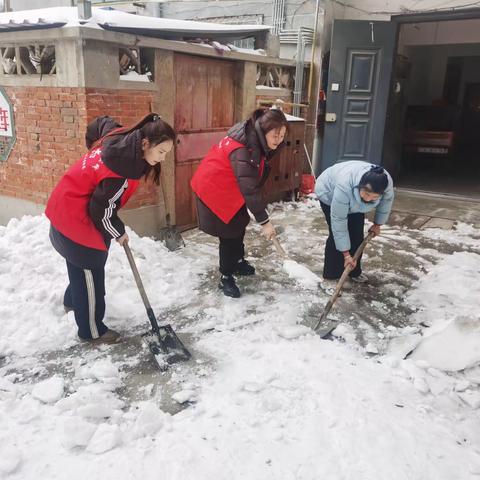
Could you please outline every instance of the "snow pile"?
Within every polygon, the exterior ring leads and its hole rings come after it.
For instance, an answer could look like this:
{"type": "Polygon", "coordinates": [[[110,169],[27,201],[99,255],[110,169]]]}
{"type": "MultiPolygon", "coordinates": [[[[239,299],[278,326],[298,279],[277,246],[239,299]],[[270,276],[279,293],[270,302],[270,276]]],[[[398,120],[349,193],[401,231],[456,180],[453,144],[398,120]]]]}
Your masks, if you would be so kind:
{"type": "Polygon", "coordinates": [[[133,81],[147,82],[151,82],[153,81],[150,74],[140,74],[132,70],[120,75],[120,80],[133,81]]]}
{"type": "Polygon", "coordinates": [[[475,410],[480,408],[480,390],[479,392],[480,379],[478,375],[478,371],[471,369],[456,375],[452,375],[441,370],[432,367],[429,362],[421,360],[415,360],[410,357],[406,360],[402,361],[394,360],[393,357],[387,357],[383,360],[393,368],[393,375],[410,380],[417,391],[426,396],[430,395],[434,397],[434,405],[444,405],[449,404],[453,407],[463,405],[475,410]]]}
{"type": "Polygon", "coordinates": [[[471,280],[480,278],[480,255],[469,252],[455,252],[451,255],[445,256],[438,264],[431,268],[429,273],[421,278],[406,298],[409,303],[419,309],[414,315],[414,319],[417,323],[431,327],[424,330],[423,338],[418,336],[396,339],[390,346],[390,353],[395,355],[402,351],[405,355],[413,350],[412,359],[425,361],[433,367],[447,371],[458,371],[475,365],[480,362],[480,319],[477,311],[480,294],[480,282],[471,280]]]}
{"type": "Polygon", "coordinates": [[[418,281],[407,298],[408,303],[420,309],[415,316],[416,321],[430,326],[441,327],[448,323],[456,316],[471,316],[473,312],[477,312],[480,295],[480,282],[471,280],[480,278],[480,255],[469,252],[455,252],[451,255],[447,255],[424,276],[418,281]]]}
{"type": "MultiPolygon", "coordinates": [[[[40,216],[11,223],[0,231],[0,309],[2,324],[0,349],[0,477],[28,479],[43,478],[101,478],[106,480],[122,478],[248,479],[263,480],[274,478],[304,480],[354,478],[358,480],[419,478],[441,480],[468,480],[480,471],[480,366],[452,376],[422,360],[377,356],[375,361],[354,340],[356,331],[346,322],[338,327],[347,343],[323,341],[300,323],[303,305],[318,301],[319,292],[293,288],[286,275],[278,275],[273,261],[258,262],[258,273],[254,278],[238,280],[245,294],[240,300],[223,297],[216,288],[217,245],[193,236],[180,252],[169,252],[160,244],[130,233],[132,249],[155,310],[170,312],[169,320],[185,319],[181,329],[194,353],[194,360],[150,377],[144,384],[146,365],[128,354],[130,337],[119,356],[113,354],[121,345],[92,349],[78,344],[72,319],[62,313],[62,294],[67,282],[64,263],[48,244],[48,222],[40,216]],[[169,388],[175,408],[188,407],[173,416],[158,408],[169,388]],[[140,401],[135,396],[141,391],[146,392],[140,401]]],[[[133,335],[144,329],[145,313],[123,251],[114,244],[107,265],[107,323],[133,335]]],[[[475,256],[465,257],[461,257],[443,273],[450,279],[459,265],[470,281],[461,280],[473,291],[478,275],[475,256]]],[[[458,298],[435,297],[427,290],[428,302],[436,311],[432,323],[446,307],[452,312],[458,308],[458,298]]],[[[289,237],[288,248],[300,259],[301,232],[289,237]]],[[[306,204],[295,211],[305,226],[313,210],[306,204]]],[[[275,220],[293,212],[289,205],[272,216],[275,220]]],[[[317,243],[309,247],[318,265],[321,253],[317,243]]],[[[430,312],[418,312],[417,322],[430,312]]],[[[420,280],[418,289],[429,287],[420,280]]],[[[376,345],[372,344],[366,350],[374,352],[376,345]]],[[[470,314],[477,309],[470,303],[470,314]]]]}
{"type": "Polygon", "coordinates": [[[32,392],[32,396],[37,399],[45,403],[55,403],[63,397],[64,389],[64,382],[63,378],[54,376],[46,380],[36,384],[32,392]]]}
{"type": "Polygon", "coordinates": [[[425,338],[418,346],[412,354],[411,358],[417,360],[423,360],[432,366],[439,369],[447,371],[460,371],[480,363],[480,318],[461,317],[457,317],[446,327],[441,331],[433,333],[425,338]]]}
{"type": "Polygon", "coordinates": [[[296,281],[306,288],[317,288],[321,280],[318,276],[305,266],[300,264],[294,260],[288,259],[283,261],[283,267],[289,277],[296,281]]]}
{"type": "MultiPolygon", "coordinates": [[[[78,340],[73,316],[66,315],[63,310],[63,295],[68,282],[65,260],[51,247],[48,235],[49,223],[43,215],[11,220],[6,227],[0,227],[0,318],[11,320],[2,322],[2,333],[0,337],[0,355],[32,355],[36,353],[65,349],[76,344],[78,340]]],[[[141,238],[129,230],[132,251],[154,310],[157,314],[170,305],[181,305],[193,295],[200,282],[197,273],[203,272],[208,258],[192,259],[182,258],[169,252],[162,243],[146,238],[141,238]]],[[[121,331],[143,330],[148,323],[141,298],[135,286],[134,279],[124,252],[116,243],[112,243],[106,268],[107,304],[105,324],[121,331]]]]}
{"type": "Polygon", "coordinates": [[[20,465],[22,458],[20,451],[16,448],[4,444],[0,446],[0,472],[4,474],[14,473],[20,465]]]}

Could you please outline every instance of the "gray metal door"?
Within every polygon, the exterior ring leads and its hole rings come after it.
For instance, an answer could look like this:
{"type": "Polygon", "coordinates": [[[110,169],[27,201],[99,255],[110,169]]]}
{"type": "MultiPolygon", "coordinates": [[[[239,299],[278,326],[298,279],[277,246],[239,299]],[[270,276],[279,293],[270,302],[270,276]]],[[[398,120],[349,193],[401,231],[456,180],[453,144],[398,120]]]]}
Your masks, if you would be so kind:
{"type": "Polygon", "coordinates": [[[395,46],[397,25],[393,22],[378,22],[347,20],[335,20],[333,26],[327,96],[325,127],[322,161],[322,170],[338,162],[352,160],[360,160],[378,164],[382,164],[383,134],[395,46]]]}

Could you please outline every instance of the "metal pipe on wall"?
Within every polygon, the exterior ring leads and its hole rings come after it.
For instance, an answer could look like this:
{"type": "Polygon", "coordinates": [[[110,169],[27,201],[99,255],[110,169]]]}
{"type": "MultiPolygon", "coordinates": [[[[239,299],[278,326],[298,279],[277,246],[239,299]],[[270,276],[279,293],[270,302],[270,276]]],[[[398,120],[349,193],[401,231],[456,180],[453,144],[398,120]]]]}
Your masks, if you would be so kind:
{"type": "MultiPolygon", "coordinates": [[[[296,59],[295,80],[293,96],[293,103],[300,103],[303,84],[304,53],[304,39],[302,29],[299,29],[298,34],[297,42],[296,59]]],[[[293,108],[293,116],[299,116],[300,112],[299,106],[298,108],[297,106],[293,108]]]]}
{"type": "MultiPolygon", "coordinates": [[[[298,32],[297,42],[296,63],[294,93],[294,103],[301,104],[303,90],[304,78],[305,56],[305,50],[307,45],[312,43],[313,39],[313,30],[308,28],[301,27],[298,32]]],[[[294,107],[293,112],[294,116],[300,116],[300,107],[294,107]]]]}
{"type": "Polygon", "coordinates": [[[279,35],[283,28],[285,21],[285,0],[274,0],[273,3],[272,23],[273,25],[272,33],[275,35],[279,35]]]}
{"type": "Polygon", "coordinates": [[[316,4],[315,21],[315,25],[313,35],[312,46],[309,77],[308,90],[308,102],[311,103],[311,91],[313,79],[314,63],[314,58],[316,47],[318,31],[318,19],[320,3],[320,0],[317,0],[316,4]]]}

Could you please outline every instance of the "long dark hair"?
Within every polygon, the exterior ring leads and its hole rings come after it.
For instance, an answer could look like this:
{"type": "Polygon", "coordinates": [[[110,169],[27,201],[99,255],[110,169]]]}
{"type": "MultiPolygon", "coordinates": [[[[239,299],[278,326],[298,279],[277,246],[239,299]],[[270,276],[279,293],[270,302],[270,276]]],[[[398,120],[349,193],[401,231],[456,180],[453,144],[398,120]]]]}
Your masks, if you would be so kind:
{"type": "Polygon", "coordinates": [[[261,129],[264,134],[267,134],[269,131],[279,129],[283,126],[285,126],[288,133],[288,122],[284,114],[281,110],[277,109],[266,108],[262,107],[255,110],[252,114],[250,118],[251,125],[254,126],[258,122],[261,129]]]}
{"type": "MultiPolygon", "coordinates": [[[[125,127],[121,127],[113,130],[96,142],[93,147],[94,148],[102,145],[104,139],[110,136],[131,133],[136,130],[140,130],[141,139],[148,139],[151,148],[165,141],[170,140],[175,143],[176,135],[172,127],[166,122],[156,113],[150,113],[132,125],[125,127]]],[[[159,163],[153,166],[147,163],[145,179],[151,178],[156,185],[160,184],[161,165],[159,163]]]]}

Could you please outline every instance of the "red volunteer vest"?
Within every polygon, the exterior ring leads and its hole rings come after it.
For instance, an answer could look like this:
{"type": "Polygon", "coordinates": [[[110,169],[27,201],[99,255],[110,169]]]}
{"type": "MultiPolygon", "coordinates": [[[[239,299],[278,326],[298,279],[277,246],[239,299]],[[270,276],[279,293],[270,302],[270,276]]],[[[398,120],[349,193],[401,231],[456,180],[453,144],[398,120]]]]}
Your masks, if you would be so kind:
{"type": "MultiPolygon", "coordinates": [[[[246,147],[243,144],[228,137],[224,137],[219,143],[213,146],[201,162],[194,175],[191,181],[191,187],[196,194],[209,209],[225,223],[228,224],[245,203],[244,198],[240,190],[238,182],[230,162],[230,154],[237,149],[246,147]]],[[[259,170],[259,177],[261,178],[264,167],[264,158],[262,158],[259,170]]]]}
{"type": "MultiPolygon", "coordinates": [[[[106,178],[124,178],[113,172],[105,166],[101,158],[101,148],[97,148],[86,154],[67,170],[53,191],[48,201],[45,212],[54,227],[69,239],[84,246],[100,250],[107,250],[103,235],[95,226],[89,214],[89,205],[90,199],[97,186],[106,178]]],[[[121,207],[125,204],[138,187],[139,180],[128,179],[126,187],[121,197],[121,207]]]]}

